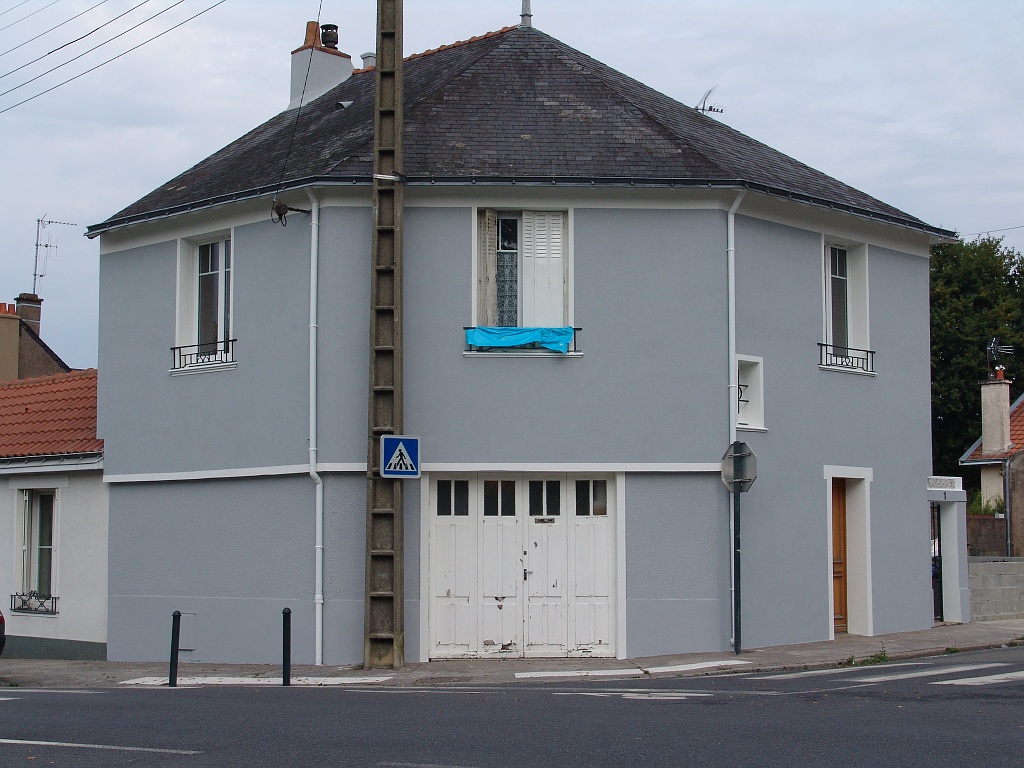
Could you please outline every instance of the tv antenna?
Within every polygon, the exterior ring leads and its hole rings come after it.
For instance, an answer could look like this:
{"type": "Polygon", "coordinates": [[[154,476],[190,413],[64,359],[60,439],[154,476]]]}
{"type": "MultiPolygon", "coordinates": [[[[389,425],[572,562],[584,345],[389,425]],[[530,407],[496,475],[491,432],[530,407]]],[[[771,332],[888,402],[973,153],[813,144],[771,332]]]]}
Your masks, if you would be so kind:
{"type": "Polygon", "coordinates": [[[993,365],[998,363],[1000,357],[1004,355],[1014,355],[1014,347],[1007,345],[1000,345],[1000,339],[994,336],[988,343],[986,349],[988,368],[990,372],[994,370],[993,365]]]}
{"type": "Polygon", "coordinates": [[[35,247],[35,257],[33,275],[33,284],[32,293],[36,296],[38,285],[46,273],[46,267],[50,248],[56,256],[57,243],[50,233],[47,233],[47,241],[42,243],[42,231],[50,225],[78,226],[74,223],[51,220],[47,220],[45,213],[41,218],[37,219],[37,231],[35,247]],[[40,249],[43,249],[43,266],[40,272],[40,249]]]}
{"type": "Polygon", "coordinates": [[[709,104],[708,101],[712,94],[717,90],[717,86],[714,86],[707,90],[694,109],[706,115],[710,113],[719,114],[724,113],[724,108],[716,104],[709,104]]]}

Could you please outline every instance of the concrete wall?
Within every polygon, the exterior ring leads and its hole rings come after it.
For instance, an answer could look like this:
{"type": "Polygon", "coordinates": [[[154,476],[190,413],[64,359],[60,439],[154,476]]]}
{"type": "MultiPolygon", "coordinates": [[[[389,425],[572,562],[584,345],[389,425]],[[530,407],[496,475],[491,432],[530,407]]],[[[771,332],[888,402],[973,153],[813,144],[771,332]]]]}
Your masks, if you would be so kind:
{"type": "Polygon", "coordinates": [[[973,621],[980,621],[1024,618],[1024,558],[997,558],[971,557],[968,562],[969,580],[971,595],[971,613],[973,621]]]}
{"type": "Polygon", "coordinates": [[[0,593],[4,598],[21,590],[20,548],[22,539],[20,499],[24,488],[57,490],[53,564],[53,590],[58,599],[56,615],[14,613],[4,608],[9,643],[5,655],[17,657],[103,658],[107,635],[107,520],[108,494],[99,471],[74,472],[0,477],[0,576],[0,593]]]}

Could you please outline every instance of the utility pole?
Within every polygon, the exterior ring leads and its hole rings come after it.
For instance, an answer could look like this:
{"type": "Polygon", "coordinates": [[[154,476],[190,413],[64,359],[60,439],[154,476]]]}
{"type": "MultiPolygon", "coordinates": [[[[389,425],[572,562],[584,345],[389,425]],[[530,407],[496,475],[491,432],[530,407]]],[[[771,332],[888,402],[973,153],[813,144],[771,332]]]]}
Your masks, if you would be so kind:
{"type": "Polygon", "coordinates": [[[380,436],[402,433],[403,424],[402,284],[403,160],[403,46],[403,0],[377,0],[377,48],[372,205],[373,210],[368,418],[364,668],[388,667],[399,668],[404,665],[403,480],[381,477],[380,436]]]}

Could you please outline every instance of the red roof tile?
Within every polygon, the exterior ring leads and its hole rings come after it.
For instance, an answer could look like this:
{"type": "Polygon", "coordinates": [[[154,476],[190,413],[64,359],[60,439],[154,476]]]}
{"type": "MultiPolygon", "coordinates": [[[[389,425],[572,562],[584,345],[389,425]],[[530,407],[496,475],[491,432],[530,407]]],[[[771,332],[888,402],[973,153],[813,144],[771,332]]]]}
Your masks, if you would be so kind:
{"type": "Polygon", "coordinates": [[[102,452],[104,442],[97,438],[97,370],[90,369],[63,374],[0,383],[0,458],[59,455],[102,452]]]}

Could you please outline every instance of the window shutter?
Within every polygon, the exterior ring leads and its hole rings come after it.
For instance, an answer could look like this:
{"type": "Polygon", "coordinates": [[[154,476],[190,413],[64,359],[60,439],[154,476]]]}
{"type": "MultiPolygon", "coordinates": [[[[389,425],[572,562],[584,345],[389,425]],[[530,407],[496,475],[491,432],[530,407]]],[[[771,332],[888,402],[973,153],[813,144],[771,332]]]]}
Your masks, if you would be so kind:
{"type": "Polygon", "coordinates": [[[565,214],[560,212],[523,211],[523,242],[523,304],[524,312],[523,325],[529,327],[560,327],[565,325],[565,270],[564,266],[565,214]]]}
{"type": "Polygon", "coordinates": [[[495,326],[497,322],[497,214],[495,210],[483,209],[478,211],[478,252],[479,256],[478,279],[478,303],[476,324],[480,326],[495,326]]]}

